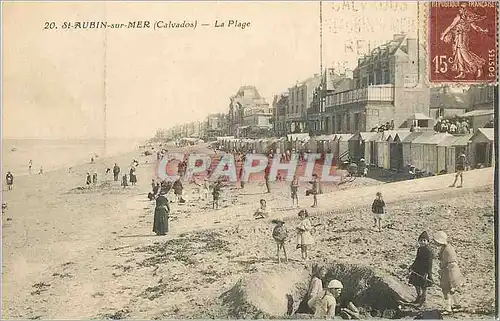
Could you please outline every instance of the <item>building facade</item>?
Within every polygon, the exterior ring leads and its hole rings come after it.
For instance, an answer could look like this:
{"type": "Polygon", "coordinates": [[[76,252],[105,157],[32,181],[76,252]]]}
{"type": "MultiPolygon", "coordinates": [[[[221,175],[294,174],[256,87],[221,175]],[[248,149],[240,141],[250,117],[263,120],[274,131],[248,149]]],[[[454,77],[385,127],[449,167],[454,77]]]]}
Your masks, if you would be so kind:
{"type": "Polygon", "coordinates": [[[276,136],[282,137],[287,135],[286,124],[286,112],[288,107],[289,101],[288,103],[289,96],[288,92],[275,95],[273,101],[273,109],[272,107],[273,115],[271,122],[273,127],[273,131],[276,136]]]}
{"type": "Polygon", "coordinates": [[[271,110],[269,105],[254,86],[242,86],[235,95],[230,98],[228,118],[230,134],[239,137],[247,137],[256,132],[269,131],[271,130],[270,120],[272,116],[271,110]]]}
{"type": "Polygon", "coordinates": [[[313,99],[307,111],[308,131],[310,135],[316,135],[325,134],[330,131],[330,126],[329,117],[325,115],[326,105],[326,97],[337,92],[347,91],[354,88],[353,71],[348,69],[344,72],[340,74],[336,73],[333,68],[329,68],[323,75],[323,81],[313,94],[313,99]]]}
{"type": "Polygon", "coordinates": [[[320,74],[317,74],[303,81],[288,89],[288,106],[285,118],[286,133],[299,133],[307,131],[307,110],[313,100],[313,96],[315,91],[322,82],[322,78],[320,74]]]}
{"type": "Polygon", "coordinates": [[[490,110],[494,109],[495,100],[494,97],[498,97],[498,90],[498,86],[484,85],[474,85],[469,88],[468,92],[469,100],[469,106],[468,111],[475,110],[490,110]],[[495,96],[495,90],[497,93],[495,96]]]}
{"type": "Polygon", "coordinates": [[[217,137],[225,136],[226,134],[224,130],[225,115],[222,113],[214,113],[216,114],[211,114],[206,117],[205,123],[204,130],[203,129],[204,134],[203,138],[206,139],[211,140],[216,138],[217,137]]]}
{"type": "Polygon", "coordinates": [[[430,116],[435,119],[437,119],[440,117],[445,118],[450,118],[464,114],[469,107],[468,94],[464,92],[459,92],[453,91],[447,86],[441,86],[443,87],[432,88],[430,92],[431,93],[430,104],[430,116]]]}
{"type": "Polygon", "coordinates": [[[324,119],[325,133],[354,133],[362,131],[369,131],[373,128],[386,123],[394,123],[394,128],[409,128],[417,118],[429,119],[430,89],[425,83],[427,72],[426,57],[424,53],[424,46],[418,44],[417,39],[401,34],[396,34],[392,40],[381,46],[376,48],[369,54],[358,60],[358,65],[353,72],[354,89],[329,93],[325,96],[326,104],[324,119]]]}

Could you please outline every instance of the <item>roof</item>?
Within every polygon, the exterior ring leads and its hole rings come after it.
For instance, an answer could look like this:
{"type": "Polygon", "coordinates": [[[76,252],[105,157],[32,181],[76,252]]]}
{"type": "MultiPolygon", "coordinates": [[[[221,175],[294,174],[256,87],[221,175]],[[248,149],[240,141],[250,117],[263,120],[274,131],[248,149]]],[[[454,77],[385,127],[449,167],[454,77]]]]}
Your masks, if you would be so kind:
{"type": "Polygon", "coordinates": [[[423,114],[424,113],[415,113],[411,115],[408,119],[413,120],[431,120],[432,118],[423,114]]]}
{"type": "Polygon", "coordinates": [[[423,135],[430,136],[431,132],[410,132],[410,134],[402,140],[402,143],[410,143],[412,142],[419,137],[423,135]]]}
{"type": "Polygon", "coordinates": [[[435,88],[431,89],[430,108],[434,108],[465,109],[468,107],[468,96],[466,93],[449,91],[448,88],[442,87],[440,88],[435,88]]]}
{"type": "Polygon", "coordinates": [[[494,110],[475,110],[464,113],[458,117],[470,117],[479,116],[490,115],[494,115],[494,110]]]}
{"type": "Polygon", "coordinates": [[[311,138],[310,137],[308,133],[297,133],[295,134],[288,134],[287,137],[290,140],[294,140],[307,141],[311,138]]]}
{"type": "Polygon", "coordinates": [[[408,133],[410,132],[409,129],[400,129],[396,130],[390,130],[384,131],[380,137],[377,138],[379,138],[378,140],[386,141],[389,137],[393,137],[394,138],[396,134],[400,133],[404,133],[408,132],[408,133]]]}
{"type": "Polygon", "coordinates": [[[432,133],[432,135],[422,135],[413,141],[412,144],[438,144],[449,137],[453,137],[453,135],[446,133],[432,133]]]}
{"type": "Polygon", "coordinates": [[[221,137],[219,137],[215,138],[219,141],[220,140],[227,140],[235,138],[234,136],[225,136],[221,137]]]}
{"type": "Polygon", "coordinates": [[[394,135],[393,140],[395,140],[397,136],[400,142],[401,140],[401,142],[413,132],[406,131],[404,132],[399,132],[394,135]]]}
{"type": "Polygon", "coordinates": [[[361,132],[359,133],[361,140],[366,141],[372,141],[377,140],[378,137],[382,135],[381,134],[377,132],[361,132]]]}
{"type": "Polygon", "coordinates": [[[337,134],[336,140],[344,140],[346,141],[350,139],[355,135],[353,134],[337,134]]]}
{"type": "Polygon", "coordinates": [[[478,128],[477,130],[471,138],[479,135],[483,135],[485,137],[490,141],[494,141],[494,128],[478,128]]]}
{"type": "Polygon", "coordinates": [[[439,146],[453,146],[453,141],[457,140],[456,139],[456,136],[449,136],[451,137],[447,137],[441,141],[438,145],[439,146]]]}
{"type": "Polygon", "coordinates": [[[330,141],[334,140],[336,135],[330,134],[332,135],[320,135],[315,137],[314,139],[317,141],[330,141]]]}
{"type": "Polygon", "coordinates": [[[470,140],[471,137],[472,139],[473,134],[464,134],[466,135],[462,135],[456,136],[455,140],[452,142],[452,146],[467,146],[470,140]]]}

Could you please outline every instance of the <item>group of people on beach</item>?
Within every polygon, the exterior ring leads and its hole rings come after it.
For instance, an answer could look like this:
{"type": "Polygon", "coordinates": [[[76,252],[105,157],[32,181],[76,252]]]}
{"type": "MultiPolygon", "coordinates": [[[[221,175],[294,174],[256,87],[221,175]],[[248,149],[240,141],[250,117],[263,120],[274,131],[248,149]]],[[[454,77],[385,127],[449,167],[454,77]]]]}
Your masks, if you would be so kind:
{"type": "MultiPolygon", "coordinates": [[[[408,269],[408,282],[415,287],[417,297],[413,303],[421,306],[426,302],[428,286],[437,285],[441,290],[445,299],[445,313],[451,313],[453,309],[459,307],[457,303],[456,292],[463,282],[463,277],[458,266],[456,253],[448,241],[447,236],[443,231],[435,232],[431,240],[427,232],[423,232],[418,239],[419,246],[415,260],[408,269]],[[440,262],[439,283],[434,283],[432,273],[432,263],[434,256],[431,244],[435,244],[440,252],[437,256],[440,262]]],[[[311,285],[308,304],[316,317],[333,317],[337,311],[343,318],[356,319],[360,317],[358,309],[351,302],[346,306],[336,310],[336,300],[342,291],[343,286],[340,280],[330,280],[324,290],[322,286],[321,272],[316,277],[315,285],[311,285]]],[[[153,232],[159,235],[164,235],[168,232],[169,226],[170,202],[167,197],[168,192],[172,189],[177,197],[177,202],[182,204],[182,183],[180,179],[172,183],[163,181],[156,183],[152,181],[152,192],[147,196],[155,202],[153,232]]],[[[307,210],[301,209],[298,213],[299,221],[295,229],[295,239],[296,249],[300,249],[302,259],[307,260],[309,256],[309,251],[315,242],[313,234],[315,227],[311,221],[307,210]]],[[[271,219],[273,224],[272,237],[275,241],[278,263],[282,262],[282,255],[286,263],[288,259],[286,244],[289,239],[289,233],[284,220],[280,219],[271,219]]],[[[208,190],[212,189],[212,207],[218,210],[220,193],[225,185],[221,177],[211,183],[206,176],[201,183],[192,180],[202,191],[203,199],[207,200],[208,190]]],[[[382,228],[382,222],[386,213],[386,206],[381,193],[377,192],[371,207],[373,215],[373,227],[380,232],[382,228]]],[[[254,218],[258,220],[270,218],[273,214],[265,199],[260,199],[258,208],[253,214],[254,218]]],[[[312,208],[317,206],[317,195],[321,193],[318,175],[314,174],[310,182],[311,188],[306,190],[306,195],[313,195],[313,200],[312,208]]],[[[290,184],[290,193],[292,200],[292,206],[298,206],[299,180],[295,174],[290,184]]],[[[462,161],[459,157],[454,186],[458,178],[462,178],[462,161]]],[[[270,171],[266,169],[264,176],[267,192],[270,193],[269,179],[270,171]]],[[[185,162],[181,162],[178,169],[180,174],[186,174],[185,162]]],[[[239,160],[244,162],[244,153],[239,160]]],[[[244,182],[241,182],[241,188],[244,188],[244,182]]]]}
{"type": "MultiPolygon", "coordinates": [[[[457,296],[457,291],[464,282],[464,278],[458,265],[457,255],[445,232],[441,231],[436,232],[431,239],[425,230],[418,238],[419,245],[414,262],[408,267],[408,283],[415,287],[417,296],[415,300],[409,303],[421,306],[426,302],[428,286],[437,286],[443,294],[445,309],[442,315],[452,314],[453,310],[461,308],[457,296]],[[434,244],[438,252],[439,268],[439,281],[434,283],[432,270],[434,254],[430,244],[434,244]]],[[[314,264],[311,278],[305,299],[306,305],[305,311],[312,314],[317,318],[334,318],[337,314],[344,319],[361,319],[360,311],[351,301],[344,306],[339,308],[337,301],[341,294],[344,287],[341,281],[334,279],[327,282],[327,286],[323,289],[323,282],[325,282],[326,271],[323,267],[314,264]]],[[[276,238],[283,233],[281,227],[276,227],[272,235],[276,238]]]]}

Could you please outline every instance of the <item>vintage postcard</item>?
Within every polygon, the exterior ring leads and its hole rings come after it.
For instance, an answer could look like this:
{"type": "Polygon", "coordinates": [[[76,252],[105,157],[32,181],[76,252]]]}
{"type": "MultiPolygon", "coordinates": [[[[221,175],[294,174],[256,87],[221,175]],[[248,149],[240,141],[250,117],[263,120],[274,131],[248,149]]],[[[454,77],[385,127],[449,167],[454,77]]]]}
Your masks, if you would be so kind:
{"type": "Polygon", "coordinates": [[[498,2],[492,1],[70,1],[2,1],[2,318],[9,319],[392,319],[497,319],[497,227],[496,191],[498,84],[498,2]]]}

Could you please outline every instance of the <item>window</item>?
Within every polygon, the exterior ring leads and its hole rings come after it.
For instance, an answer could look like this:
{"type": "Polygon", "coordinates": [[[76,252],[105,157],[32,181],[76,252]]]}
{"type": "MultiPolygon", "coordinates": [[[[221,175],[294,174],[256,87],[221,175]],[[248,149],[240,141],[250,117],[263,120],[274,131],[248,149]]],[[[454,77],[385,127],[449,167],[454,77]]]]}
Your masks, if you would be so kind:
{"type": "Polygon", "coordinates": [[[391,83],[391,77],[390,72],[389,70],[385,70],[384,73],[384,84],[388,84],[391,83]]]}
{"type": "Polygon", "coordinates": [[[347,132],[350,132],[351,127],[350,124],[350,119],[351,121],[350,114],[348,113],[346,113],[346,128],[347,132]]]}
{"type": "Polygon", "coordinates": [[[354,116],[354,130],[357,131],[359,130],[360,115],[359,113],[355,113],[354,116]]]}

